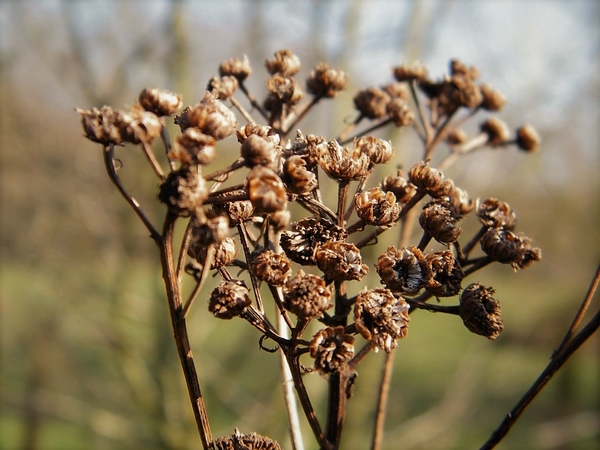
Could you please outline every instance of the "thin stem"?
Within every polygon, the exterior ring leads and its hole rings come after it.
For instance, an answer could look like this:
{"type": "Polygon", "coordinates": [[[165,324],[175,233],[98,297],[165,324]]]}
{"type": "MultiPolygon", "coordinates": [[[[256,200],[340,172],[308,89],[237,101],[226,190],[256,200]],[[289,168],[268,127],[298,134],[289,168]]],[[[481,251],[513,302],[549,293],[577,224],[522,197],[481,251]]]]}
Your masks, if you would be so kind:
{"type": "Polygon", "coordinates": [[[314,214],[321,216],[327,216],[336,223],[339,221],[335,213],[328,208],[322,203],[307,196],[302,197],[297,197],[296,202],[306,209],[314,214]]]}
{"type": "Polygon", "coordinates": [[[309,111],[324,97],[319,95],[312,98],[303,108],[297,115],[292,115],[288,116],[286,121],[282,125],[283,133],[286,135],[302,121],[309,111]]]}
{"type": "Polygon", "coordinates": [[[187,254],[191,240],[192,233],[194,220],[190,219],[187,224],[186,229],[183,236],[180,248],[177,266],[177,272],[176,270],[178,284],[181,286],[187,254]]]}
{"type": "Polygon", "coordinates": [[[379,122],[364,130],[359,133],[358,133],[351,138],[346,139],[339,142],[340,145],[344,145],[348,143],[353,139],[357,137],[363,136],[373,132],[374,131],[388,125],[388,124],[392,122],[392,119],[388,118],[386,118],[379,122]]]}
{"type": "Polygon", "coordinates": [[[473,237],[466,245],[462,247],[462,253],[464,258],[467,259],[469,254],[482,237],[487,232],[488,228],[484,226],[482,226],[473,237]]]}
{"type": "Polygon", "coordinates": [[[339,143],[341,143],[356,127],[365,117],[362,113],[357,118],[342,131],[335,140],[339,143]]]}
{"type": "Polygon", "coordinates": [[[165,147],[165,151],[171,172],[175,170],[175,162],[169,157],[171,150],[171,144],[167,128],[166,127],[164,117],[160,117],[160,121],[162,125],[161,132],[161,138],[165,147]]]}
{"type": "Polygon", "coordinates": [[[240,80],[239,85],[240,90],[244,93],[250,102],[253,108],[255,108],[262,115],[265,120],[268,120],[268,115],[257,101],[253,95],[248,91],[245,85],[242,81],[241,82],[240,80]]]}
{"type": "Polygon", "coordinates": [[[345,207],[347,194],[349,186],[349,180],[341,180],[338,185],[338,200],[337,219],[338,217],[337,225],[345,229],[345,219],[344,221],[345,213],[345,207]]]}
{"type": "Polygon", "coordinates": [[[418,116],[420,120],[421,125],[423,126],[425,137],[424,136],[425,143],[429,143],[432,138],[433,132],[428,120],[426,119],[422,104],[417,94],[415,86],[417,80],[414,80],[409,83],[409,85],[413,100],[417,108],[418,116]]]}
{"type": "Polygon", "coordinates": [[[154,171],[161,180],[165,180],[165,176],[163,171],[154,153],[149,144],[144,140],[141,144],[143,150],[154,171]]]}
{"type": "Polygon", "coordinates": [[[229,166],[223,168],[209,174],[204,177],[207,180],[213,180],[218,178],[223,175],[228,174],[241,167],[245,165],[245,160],[242,156],[229,166]]]}
{"type": "Polygon", "coordinates": [[[215,243],[208,246],[206,252],[206,256],[203,265],[201,274],[200,279],[197,284],[189,298],[185,304],[183,310],[183,317],[186,318],[189,311],[196,297],[198,292],[200,291],[209,275],[213,262],[216,249],[215,243]]]}
{"type": "Polygon", "coordinates": [[[385,362],[381,376],[375,421],[371,449],[374,450],[380,450],[383,440],[384,428],[390,389],[396,349],[392,349],[392,352],[386,353],[385,362]]]}
{"type": "Polygon", "coordinates": [[[439,312],[454,315],[459,315],[459,306],[447,306],[425,303],[424,301],[409,299],[407,297],[406,302],[413,308],[425,310],[432,312],[439,312]]]}
{"type": "Polygon", "coordinates": [[[249,123],[253,123],[255,122],[251,116],[249,114],[242,106],[234,97],[230,97],[230,99],[229,99],[233,105],[242,115],[246,120],[249,123]]]}
{"type": "MultiPolygon", "coordinates": [[[[249,239],[245,223],[241,221],[237,226],[241,243],[244,251],[245,257],[247,262],[251,262],[251,250],[248,243],[249,239]]],[[[264,307],[261,296],[258,281],[255,276],[252,270],[248,270],[250,277],[256,301],[257,307],[261,314],[264,314],[264,307]]]]}

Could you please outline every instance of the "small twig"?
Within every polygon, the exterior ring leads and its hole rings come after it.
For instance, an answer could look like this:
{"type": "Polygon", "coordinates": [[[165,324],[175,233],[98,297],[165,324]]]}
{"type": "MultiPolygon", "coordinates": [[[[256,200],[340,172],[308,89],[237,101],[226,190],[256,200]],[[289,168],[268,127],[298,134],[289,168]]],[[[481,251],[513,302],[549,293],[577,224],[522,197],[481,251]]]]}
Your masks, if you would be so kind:
{"type": "Polygon", "coordinates": [[[230,97],[230,99],[229,99],[233,105],[242,115],[246,120],[249,124],[255,122],[251,116],[249,114],[243,107],[234,97],[230,97]]]}
{"type": "MultiPolygon", "coordinates": [[[[164,173],[155,155],[148,142],[142,141],[141,145],[144,152],[153,169],[156,174],[161,180],[165,179],[164,173]]],[[[161,129],[165,129],[164,127],[161,129]]]]}
{"type": "Polygon", "coordinates": [[[460,308],[458,305],[446,306],[426,303],[423,301],[406,298],[406,302],[411,306],[411,312],[416,309],[420,309],[425,310],[432,312],[439,312],[454,315],[459,315],[460,308]]]}
{"type": "Polygon", "coordinates": [[[200,278],[193,291],[189,298],[185,304],[183,310],[183,317],[186,318],[189,311],[195,298],[200,291],[209,275],[214,258],[215,253],[216,249],[215,244],[208,245],[206,252],[206,256],[204,261],[200,278]]]}
{"type": "Polygon", "coordinates": [[[382,371],[377,404],[376,416],[374,426],[372,441],[371,450],[380,450],[383,440],[384,428],[390,389],[396,349],[392,349],[392,352],[386,353],[384,366],[382,371]]]}
{"type": "Polygon", "coordinates": [[[339,142],[340,145],[344,145],[348,143],[354,139],[358,137],[367,135],[393,122],[391,118],[386,118],[374,124],[368,128],[355,135],[351,138],[345,139],[339,142]]]}
{"type": "Polygon", "coordinates": [[[160,119],[162,127],[161,130],[161,138],[165,147],[165,151],[169,165],[171,171],[175,170],[176,166],[175,167],[175,162],[170,157],[171,148],[171,144],[167,128],[166,127],[164,117],[161,117],[160,119]]]}

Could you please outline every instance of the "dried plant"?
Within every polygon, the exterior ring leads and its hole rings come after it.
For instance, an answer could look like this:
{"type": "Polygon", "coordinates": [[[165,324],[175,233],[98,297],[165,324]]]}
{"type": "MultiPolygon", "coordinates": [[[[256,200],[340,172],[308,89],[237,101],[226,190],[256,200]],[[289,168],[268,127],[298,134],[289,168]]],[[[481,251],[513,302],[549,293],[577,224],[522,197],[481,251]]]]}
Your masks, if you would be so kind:
{"type": "Polygon", "coordinates": [[[142,221],[159,250],[175,341],[204,449],[279,449],[277,442],[251,432],[213,439],[187,333],[188,314],[208,277],[215,272],[222,279],[207,297],[209,311],[218,319],[240,318],[261,332],[261,349],[280,352],[283,378],[296,389],[284,391],[293,446],[302,449],[295,403],[296,395],[320,449],[340,449],[347,402],[351,398],[359,365],[369,353],[382,350],[388,354],[383,372],[372,448],[380,448],[394,350],[409,333],[411,314],[420,309],[447,314],[450,320],[462,320],[467,330],[494,340],[504,328],[494,289],[466,279],[490,263],[509,264],[516,272],[541,259],[541,252],[525,234],[516,231],[516,214],[507,203],[493,198],[474,199],[441,172],[461,156],[483,148],[502,149],[512,147],[533,153],[541,142],[533,127],[525,125],[512,132],[495,114],[507,101],[499,91],[478,82],[478,70],[452,60],[449,74],[433,81],[422,64],[403,65],[393,68],[394,81],[385,86],[365,88],[353,97],[357,118],[334,139],[300,132],[297,126],[321,101],[333,98],[347,86],[348,75],[323,63],[317,64],[306,81],[306,95],[297,80],[301,60],[289,50],[281,50],[267,61],[266,96],[261,103],[244,84],[253,71],[247,58],[223,61],[201,101],[184,109],[180,95],[156,87],[144,89],[131,111],[117,111],[108,106],[80,112],[86,137],[102,145],[105,165],[111,180],[142,221]],[[157,227],[121,182],[115,148],[126,143],[140,146],[159,180],[158,200],[167,207],[162,228],[157,227]],[[422,140],[422,158],[411,165],[405,175],[400,169],[382,179],[373,180],[376,166],[390,162],[395,154],[391,143],[370,134],[386,126],[411,128],[422,140]],[[318,417],[303,379],[310,372],[328,382],[327,417],[318,417]],[[227,166],[209,172],[204,168],[216,158],[218,141],[237,138],[240,155],[227,166]],[[377,244],[379,235],[398,232],[398,245],[380,249],[375,261],[363,261],[362,249],[377,244]],[[459,224],[468,218],[480,221],[480,230],[466,238],[459,224]],[[374,268],[380,279],[380,286],[365,287],[359,282],[374,268]],[[172,115],[181,132],[171,143],[165,120],[172,115]],[[480,120],[479,133],[470,137],[461,127],[467,121],[480,120]],[[323,190],[327,183],[335,183],[338,192],[332,205],[323,190]],[[186,227],[180,242],[175,242],[174,225],[184,222],[186,227]],[[302,217],[293,217],[289,205],[296,202],[306,214],[302,217]],[[417,224],[422,228],[420,240],[410,243],[411,232],[417,224]],[[182,287],[185,276],[195,281],[190,293],[182,287]],[[151,143],[160,139],[165,151],[157,155],[151,143]],[[235,95],[241,92],[251,108],[247,110],[235,95]],[[275,342],[274,351],[264,340],[275,342]]]}

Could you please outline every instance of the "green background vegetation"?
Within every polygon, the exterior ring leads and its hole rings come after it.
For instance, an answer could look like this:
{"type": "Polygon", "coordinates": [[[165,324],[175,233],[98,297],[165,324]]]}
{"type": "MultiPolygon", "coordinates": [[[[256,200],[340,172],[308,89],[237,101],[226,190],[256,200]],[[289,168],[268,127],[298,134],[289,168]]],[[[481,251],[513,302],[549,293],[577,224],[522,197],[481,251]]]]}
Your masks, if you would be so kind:
{"type": "MultiPolygon", "coordinates": [[[[409,336],[399,344],[386,431],[385,449],[463,449],[479,447],[540,373],[568,327],[599,260],[598,93],[599,5],[594,1],[492,2],[357,1],[107,2],[55,1],[1,2],[0,118],[1,170],[1,334],[0,449],[68,449],[199,448],[199,444],[171,334],[156,252],[144,229],[111,186],[102,167],[100,148],[83,139],[75,106],[89,108],[106,104],[125,109],[146,85],[158,85],[184,94],[184,104],[196,103],[221,60],[248,54],[254,67],[251,88],[264,93],[262,61],[280,48],[290,48],[303,59],[303,77],[321,59],[350,73],[350,88],[334,102],[323,106],[301,126],[303,131],[333,137],[352,116],[353,90],[390,81],[390,66],[418,59],[429,66],[432,77],[442,76],[451,57],[479,67],[483,79],[506,93],[509,103],[500,116],[514,128],[525,121],[535,125],[544,140],[540,152],[529,156],[514,150],[486,151],[467,157],[447,173],[474,197],[493,196],[510,203],[517,213],[519,228],[544,250],[542,262],[518,274],[504,266],[486,268],[467,281],[493,286],[502,305],[505,330],[495,343],[469,333],[455,317],[420,312],[412,316],[409,336]]],[[[215,436],[232,434],[234,427],[269,435],[288,447],[276,355],[258,350],[258,333],[241,321],[220,322],[211,317],[200,298],[189,321],[191,340],[215,436]]],[[[597,335],[580,350],[547,387],[499,447],[503,449],[593,449],[600,443],[600,340],[597,335]]],[[[344,449],[368,448],[382,354],[371,354],[361,366],[345,429],[344,449]]],[[[120,149],[124,180],[152,217],[159,218],[154,177],[137,149],[120,149]]],[[[393,140],[397,163],[409,167],[418,159],[418,147],[407,132],[380,135],[393,140]]],[[[316,374],[306,377],[313,398],[323,398],[325,385],[316,374]]],[[[231,141],[222,145],[219,167],[237,156],[231,141]]],[[[478,227],[471,218],[464,225],[466,238],[478,227]]],[[[370,286],[379,283],[371,269],[370,286]]],[[[307,448],[314,447],[306,428],[307,448]]],[[[391,163],[384,174],[396,171],[391,163]]]]}

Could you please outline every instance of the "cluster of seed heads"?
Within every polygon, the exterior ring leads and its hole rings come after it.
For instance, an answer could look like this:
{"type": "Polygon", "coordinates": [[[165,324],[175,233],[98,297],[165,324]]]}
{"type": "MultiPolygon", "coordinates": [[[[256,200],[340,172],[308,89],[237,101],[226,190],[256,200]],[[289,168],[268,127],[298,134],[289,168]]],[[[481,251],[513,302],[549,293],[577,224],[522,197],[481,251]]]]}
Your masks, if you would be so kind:
{"type": "MultiPolygon", "coordinates": [[[[297,124],[322,100],[333,98],[347,86],[348,75],[323,63],[317,64],[307,78],[304,91],[297,79],[301,61],[290,50],[281,50],[267,61],[266,96],[259,102],[244,83],[253,71],[247,58],[224,61],[219,68],[219,76],[210,79],[205,96],[199,102],[184,108],[180,95],[159,88],[145,88],[131,111],[117,111],[107,106],[80,112],[86,137],[109,148],[127,143],[141,145],[159,178],[158,199],[167,207],[167,213],[187,220],[187,231],[182,244],[187,259],[186,271],[200,286],[211,271],[219,274],[222,281],[207,297],[209,311],[221,320],[242,317],[291,355],[309,354],[315,370],[323,376],[352,371],[369,350],[391,352],[408,333],[409,313],[422,308],[459,315],[469,331],[495,340],[503,328],[498,301],[493,298],[494,289],[477,283],[465,284],[468,275],[492,262],[511,265],[517,271],[541,259],[541,250],[530,245],[530,239],[515,231],[516,217],[509,204],[492,198],[474,200],[439,170],[453,158],[481,148],[514,146],[529,153],[539,147],[539,138],[532,126],[524,125],[512,133],[504,122],[491,114],[501,110],[507,100],[498,90],[478,82],[478,70],[452,60],[449,73],[437,81],[429,78],[427,68],[420,64],[402,65],[392,69],[395,80],[387,85],[360,90],[353,98],[356,119],[334,139],[300,132],[297,124]],[[423,142],[423,159],[412,164],[405,175],[400,169],[380,180],[373,180],[374,168],[394,160],[393,144],[370,134],[387,125],[414,129],[423,142]],[[381,249],[375,261],[364,261],[361,252],[365,246],[376,244],[379,234],[403,227],[412,220],[422,228],[421,240],[381,249]],[[230,138],[237,139],[240,154],[228,165],[210,172],[206,168],[217,156],[217,142],[230,138]],[[463,232],[459,225],[469,214],[479,220],[482,228],[472,237],[460,242],[463,232]],[[338,186],[337,204],[326,205],[321,187],[326,176],[338,186]],[[479,125],[479,133],[470,137],[459,126],[480,112],[486,116],[479,125]],[[160,138],[164,143],[169,170],[165,173],[151,144],[160,138]],[[292,338],[272,324],[270,303],[284,318],[292,338]],[[379,277],[379,286],[358,288],[354,285],[374,269],[379,277]],[[171,144],[165,126],[165,118],[173,116],[180,132],[171,144]],[[444,299],[459,296],[455,305],[427,304],[430,298],[444,299]],[[291,217],[289,204],[298,203],[307,214],[303,217],[291,217]],[[436,169],[431,163],[438,147],[448,152],[436,169]],[[306,337],[308,323],[319,322],[318,332],[306,337]],[[227,183],[234,173],[242,175],[242,183],[227,183]],[[240,92],[250,106],[249,113],[236,96],[240,92]],[[442,251],[429,248],[432,239],[442,245],[442,251]],[[354,351],[360,335],[362,351],[354,351]]],[[[272,448],[278,444],[266,444],[256,435],[236,435],[218,440],[217,448],[272,448]]]]}

